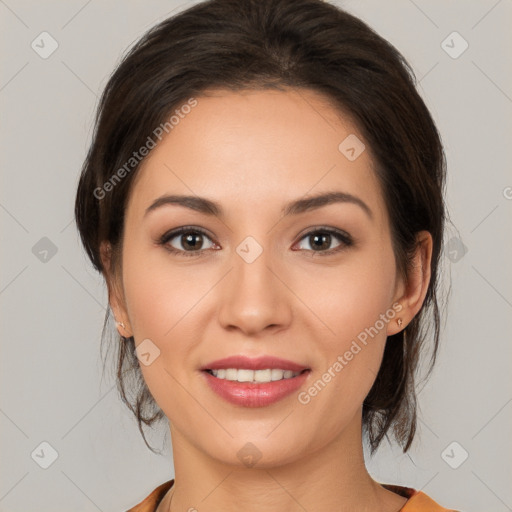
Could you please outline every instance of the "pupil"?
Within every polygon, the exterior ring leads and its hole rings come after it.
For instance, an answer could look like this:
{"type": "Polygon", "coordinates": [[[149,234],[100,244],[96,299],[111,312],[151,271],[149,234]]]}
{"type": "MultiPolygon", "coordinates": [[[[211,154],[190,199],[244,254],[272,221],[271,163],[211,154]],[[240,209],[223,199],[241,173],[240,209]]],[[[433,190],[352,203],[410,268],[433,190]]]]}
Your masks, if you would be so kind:
{"type": "Polygon", "coordinates": [[[330,235],[328,234],[323,234],[321,235],[313,235],[313,237],[315,241],[312,245],[314,248],[322,248],[322,242],[325,242],[327,239],[327,244],[323,243],[323,244],[325,247],[323,248],[328,248],[329,245],[328,240],[330,239],[330,235]],[[317,242],[320,238],[321,242],[320,245],[316,245],[316,240],[317,242]]]}
{"type": "Polygon", "coordinates": [[[185,240],[184,248],[188,245],[188,246],[192,248],[196,248],[202,244],[195,242],[194,244],[194,239],[201,236],[202,235],[196,234],[188,234],[186,235],[182,235],[185,240]]]}

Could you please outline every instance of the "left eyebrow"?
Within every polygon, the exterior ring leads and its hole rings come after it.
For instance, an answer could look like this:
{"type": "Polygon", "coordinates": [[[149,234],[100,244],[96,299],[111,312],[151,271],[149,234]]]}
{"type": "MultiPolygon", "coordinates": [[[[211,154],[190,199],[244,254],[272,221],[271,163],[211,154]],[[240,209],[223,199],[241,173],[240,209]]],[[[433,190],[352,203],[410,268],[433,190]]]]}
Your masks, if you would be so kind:
{"type": "MultiPolygon", "coordinates": [[[[327,192],[293,201],[287,204],[282,208],[281,212],[283,216],[290,215],[296,215],[325,206],[336,203],[348,203],[357,205],[367,214],[370,219],[373,219],[373,213],[367,204],[360,198],[351,194],[343,192],[327,192]]],[[[214,201],[198,196],[172,195],[165,195],[156,199],[145,211],[144,217],[150,212],[165,205],[175,205],[182,206],[207,215],[222,217],[223,213],[222,207],[214,201]]]]}
{"type": "Polygon", "coordinates": [[[294,215],[335,203],[350,203],[358,206],[367,214],[370,219],[373,219],[373,213],[367,204],[360,198],[351,194],[343,192],[331,192],[327,193],[324,193],[291,202],[282,209],[282,215],[294,215]]]}

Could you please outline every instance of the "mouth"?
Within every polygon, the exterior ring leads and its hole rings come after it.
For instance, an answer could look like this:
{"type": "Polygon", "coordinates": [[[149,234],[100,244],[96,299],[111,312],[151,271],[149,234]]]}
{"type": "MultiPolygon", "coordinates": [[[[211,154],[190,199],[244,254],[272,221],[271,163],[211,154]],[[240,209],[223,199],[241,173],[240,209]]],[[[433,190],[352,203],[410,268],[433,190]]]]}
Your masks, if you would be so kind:
{"type": "Polygon", "coordinates": [[[201,372],[205,377],[206,383],[212,391],[229,403],[243,407],[263,407],[276,403],[296,391],[305,384],[312,370],[304,365],[279,358],[264,356],[253,358],[238,355],[211,362],[201,368],[201,372]]]}

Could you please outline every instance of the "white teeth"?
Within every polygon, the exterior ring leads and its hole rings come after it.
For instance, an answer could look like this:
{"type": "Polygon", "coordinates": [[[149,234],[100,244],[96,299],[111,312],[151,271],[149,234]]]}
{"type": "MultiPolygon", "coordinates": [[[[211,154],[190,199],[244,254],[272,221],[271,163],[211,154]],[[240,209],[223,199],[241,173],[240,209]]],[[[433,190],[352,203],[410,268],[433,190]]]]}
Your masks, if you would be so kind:
{"type": "Polygon", "coordinates": [[[238,373],[237,369],[226,369],[225,371],[226,373],[224,378],[228,380],[237,380],[238,373]]]}
{"type": "Polygon", "coordinates": [[[229,368],[229,369],[210,370],[216,378],[233,381],[244,382],[266,383],[268,382],[291,378],[300,374],[302,372],[294,372],[289,370],[275,369],[254,370],[229,368]]]}
{"type": "Polygon", "coordinates": [[[272,381],[279,380],[281,380],[284,376],[284,371],[279,369],[272,369],[271,372],[271,377],[272,381]]]}
{"type": "Polygon", "coordinates": [[[271,374],[272,370],[270,369],[266,369],[264,370],[260,370],[254,371],[254,378],[253,380],[257,382],[270,382],[271,380],[271,374]]]}
{"type": "Polygon", "coordinates": [[[254,372],[253,370],[243,369],[239,369],[238,371],[237,380],[240,382],[250,382],[254,380],[254,372]]]}

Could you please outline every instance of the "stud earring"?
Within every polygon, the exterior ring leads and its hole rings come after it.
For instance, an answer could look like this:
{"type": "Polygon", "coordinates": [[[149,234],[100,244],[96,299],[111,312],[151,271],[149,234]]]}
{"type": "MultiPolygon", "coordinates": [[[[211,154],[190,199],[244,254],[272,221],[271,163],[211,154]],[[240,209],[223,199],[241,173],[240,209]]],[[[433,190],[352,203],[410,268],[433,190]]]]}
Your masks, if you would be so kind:
{"type": "Polygon", "coordinates": [[[401,318],[398,318],[397,321],[398,326],[401,327],[402,327],[403,322],[401,318]]]}
{"type": "Polygon", "coordinates": [[[118,325],[122,327],[122,328],[126,328],[125,327],[124,323],[120,322],[117,322],[116,320],[116,325],[118,325]]]}

